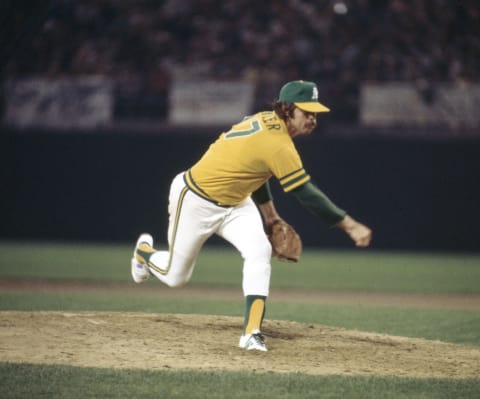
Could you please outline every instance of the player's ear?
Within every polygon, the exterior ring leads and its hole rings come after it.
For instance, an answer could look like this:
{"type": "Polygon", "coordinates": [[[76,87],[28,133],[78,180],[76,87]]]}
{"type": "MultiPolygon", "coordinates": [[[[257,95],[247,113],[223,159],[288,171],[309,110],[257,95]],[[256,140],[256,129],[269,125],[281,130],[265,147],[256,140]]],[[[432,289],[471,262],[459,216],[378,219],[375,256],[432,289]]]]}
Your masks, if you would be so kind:
{"type": "Polygon", "coordinates": [[[282,112],[285,117],[285,119],[290,118],[292,116],[290,110],[289,104],[285,103],[283,103],[282,106],[282,112]]]}

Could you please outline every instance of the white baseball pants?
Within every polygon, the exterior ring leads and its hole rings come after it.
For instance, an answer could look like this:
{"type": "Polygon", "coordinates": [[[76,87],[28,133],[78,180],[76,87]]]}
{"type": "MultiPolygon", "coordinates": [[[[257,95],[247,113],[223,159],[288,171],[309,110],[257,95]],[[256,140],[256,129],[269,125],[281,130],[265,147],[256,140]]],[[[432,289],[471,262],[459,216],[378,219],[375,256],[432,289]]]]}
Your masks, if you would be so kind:
{"type": "Polygon", "coordinates": [[[188,188],[181,173],[173,179],[170,189],[168,210],[169,214],[168,241],[169,251],[158,251],[150,257],[150,272],[167,285],[172,287],[181,286],[189,281],[193,272],[198,253],[208,238],[216,234],[228,241],[239,251],[244,261],[242,286],[244,295],[257,295],[268,296],[269,292],[271,269],[271,246],[265,233],[260,213],[252,199],[248,198],[239,205],[231,207],[222,207],[200,197],[188,188]]]}

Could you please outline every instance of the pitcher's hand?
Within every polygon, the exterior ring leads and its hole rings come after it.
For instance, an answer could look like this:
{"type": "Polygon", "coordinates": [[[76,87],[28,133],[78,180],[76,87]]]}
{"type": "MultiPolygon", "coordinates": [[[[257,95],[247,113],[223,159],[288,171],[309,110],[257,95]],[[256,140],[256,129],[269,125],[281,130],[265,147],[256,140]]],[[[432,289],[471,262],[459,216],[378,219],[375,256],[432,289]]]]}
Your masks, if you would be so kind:
{"type": "Polygon", "coordinates": [[[364,225],[358,222],[348,215],[341,221],[336,225],[345,232],[354,242],[357,247],[365,247],[369,246],[372,238],[372,233],[371,229],[364,225]]]}

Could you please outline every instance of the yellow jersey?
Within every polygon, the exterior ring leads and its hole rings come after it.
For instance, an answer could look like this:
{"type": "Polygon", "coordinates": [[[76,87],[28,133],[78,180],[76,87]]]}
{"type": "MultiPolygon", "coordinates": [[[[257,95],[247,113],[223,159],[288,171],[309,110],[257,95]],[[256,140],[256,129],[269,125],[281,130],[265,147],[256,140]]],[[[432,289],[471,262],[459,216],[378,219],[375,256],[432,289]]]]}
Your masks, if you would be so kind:
{"type": "Polygon", "coordinates": [[[285,122],[272,111],[258,113],[245,119],[241,122],[232,126],[230,130],[221,134],[219,138],[212,144],[202,157],[185,175],[185,180],[190,189],[205,198],[223,206],[233,206],[240,203],[265,183],[270,177],[275,176],[285,192],[290,191],[310,180],[310,176],[305,171],[300,157],[291,137],[288,132],[285,122]]]}

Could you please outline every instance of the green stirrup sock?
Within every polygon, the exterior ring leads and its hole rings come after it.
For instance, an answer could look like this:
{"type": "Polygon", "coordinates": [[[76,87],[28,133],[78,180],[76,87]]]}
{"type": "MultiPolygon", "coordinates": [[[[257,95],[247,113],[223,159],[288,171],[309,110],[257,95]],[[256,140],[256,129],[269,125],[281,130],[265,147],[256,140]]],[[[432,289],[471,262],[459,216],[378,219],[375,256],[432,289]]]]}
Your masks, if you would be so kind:
{"type": "Polygon", "coordinates": [[[261,330],[261,327],[265,313],[265,308],[266,296],[252,295],[248,295],[246,298],[246,305],[244,323],[244,334],[251,334],[255,330],[261,330]]]}

